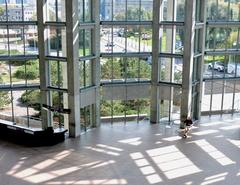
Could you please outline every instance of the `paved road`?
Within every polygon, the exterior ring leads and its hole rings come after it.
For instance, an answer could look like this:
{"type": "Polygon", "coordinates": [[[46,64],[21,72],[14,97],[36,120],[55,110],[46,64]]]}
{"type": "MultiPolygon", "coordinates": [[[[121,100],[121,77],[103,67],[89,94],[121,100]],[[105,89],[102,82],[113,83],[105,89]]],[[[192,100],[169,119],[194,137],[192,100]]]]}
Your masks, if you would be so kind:
{"type": "MultiPolygon", "coordinates": [[[[127,43],[126,44],[126,39],[122,37],[114,36],[113,39],[113,46],[109,46],[106,44],[111,43],[112,43],[112,38],[106,35],[105,35],[101,37],[101,52],[106,52],[111,53],[113,49],[113,52],[125,52],[125,49],[127,49],[127,52],[139,52],[139,43],[131,39],[127,39],[127,43]],[[124,46],[126,45],[127,47],[124,46]]],[[[143,40],[140,46],[140,51],[143,52],[151,52],[151,47],[144,43],[144,41],[143,40]]]]}

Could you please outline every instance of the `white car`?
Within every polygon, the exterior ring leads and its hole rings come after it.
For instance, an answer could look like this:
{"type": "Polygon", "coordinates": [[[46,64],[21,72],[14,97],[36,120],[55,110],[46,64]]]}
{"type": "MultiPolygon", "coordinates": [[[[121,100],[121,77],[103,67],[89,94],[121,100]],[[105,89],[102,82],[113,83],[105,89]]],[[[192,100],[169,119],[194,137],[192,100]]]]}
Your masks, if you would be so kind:
{"type": "Polygon", "coordinates": [[[212,69],[216,70],[220,72],[223,72],[225,70],[225,66],[223,62],[216,61],[216,62],[209,63],[208,65],[208,69],[212,69]]]}

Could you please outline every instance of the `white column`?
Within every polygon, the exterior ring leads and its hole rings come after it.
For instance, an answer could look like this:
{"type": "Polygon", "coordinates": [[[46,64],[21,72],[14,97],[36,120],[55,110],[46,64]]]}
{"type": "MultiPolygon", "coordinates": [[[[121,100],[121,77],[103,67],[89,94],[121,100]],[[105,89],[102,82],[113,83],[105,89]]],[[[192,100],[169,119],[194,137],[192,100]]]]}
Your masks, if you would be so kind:
{"type": "MultiPolygon", "coordinates": [[[[48,38],[43,38],[48,36],[44,27],[44,17],[46,9],[47,4],[46,0],[38,0],[37,3],[37,8],[38,32],[38,39],[39,59],[40,81],[41,104],[42,105],[49,105],[51,104],[50,93],[47,88],[47,87],[49,83],[49,69],[48,64],[45,60],[45,55],[47,47],[48,42],[48,38]]],[[[42,129],[47,129],[47,128],[52,126],[52,115],[50,111],[45,108],[41,107],[41,109],[42,129]]]]}
{"type": "Polygon", "coordinates": [[[69,136],[71,137],[75,137],[79,136],[81,132],[80,127],[80,88],[79,79],[80,75],[79,66],[79,30],[78,9],[78,0],[74,0],[70,1],[66,0],[65,6],[66,14],[66,21],[67,53],[67,60],[68,82],[68,105],[70,110],[69,119],[69,136]]]}
{"type": "Polygon", "coordinates": [[[183,64],[182,89],[181,110],[181,122],[182,122],[189,116],[191,116],[192,96],[192,77],[193,67],[194,47],[195,26],[195,6],[196,0],[192,0],[188,1],[188,0],[185,3],[185,8],[184,39],[184,45],[183,64]]]}
{"type": "Polygon", "coordinates": [[[159,54],[160,36],[159,32],[160,12],[160,6],[162,2],[162,0],[154,0],[153,3],[153,13],[154,11],[153,18],[153,32],[152,51],[152,72],[151,91],[151,96],[150,115],[150,122],[153,123],[158,123],[159,121],[159,101],[160,103],[159,96],[159,90],[158,86],[159,78],[159,54]]]}
{"type": "Polygon", "coordinates": [[[97,57],[93,60],[92,65],[92,82],[95,87],[96,87],[96,91],[95,95],[96,97],[96,101],[94,105],[93,106],[93,110],[92,114],[93,120],[92,118],[93,123],[93,127],[101,125],[100,124],[100,80],[101,77],[100,72],[100,21],[99,2],[101,0],[92,0],[92,9],[91,7],[92,15],[93,19],[95,23],[95,26],[92,33],[92,43],[91,45],[92,49],[92,53],[97,57]]]}

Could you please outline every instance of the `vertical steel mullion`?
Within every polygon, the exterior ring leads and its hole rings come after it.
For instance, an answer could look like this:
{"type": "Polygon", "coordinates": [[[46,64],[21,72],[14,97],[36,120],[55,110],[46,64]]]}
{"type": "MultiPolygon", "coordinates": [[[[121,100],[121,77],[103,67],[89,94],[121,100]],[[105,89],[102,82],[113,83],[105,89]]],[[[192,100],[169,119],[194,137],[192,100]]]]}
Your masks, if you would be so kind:
{"type": "Polygon", "coordinates": [[[113,87],[111,87],[111,120],[110,118],[111,122],[111,125],[113,125],[113,118],[114,114],[113,107],[114,109],[113,105],[114,101],[113,103],[113,87]]]}
{"type": "Polygon", "coordinates": [[[23,52],[25,56],[26,54],[26,46],[25,35],[26,37],[25,30],[25,26],[23,26],[22,34],[23,42],[23,47],[24,51],[23,52]]]}
{"type": "MultiPolygon", "coordinates": [[[[111,124],[113,124],[113,115],[114,117],[113,106],[114,102],[113,101],[113,87],[111,87],[111,124]]],[[[111,81],[113,84],[113,76],[114,78],[113,73],[113,55],[111,58],[111,81]]]]}
{"type": "Polygon", "coordinates": [[[114,45],[113,47],[114,43],[113,32],[113,26],[111,26],[111,42],[112,44],[111,49],[111,53],[113,53],[113,51],[114,45]]]}
{"type": "Polygon", "coordinates": [[[57,87],[60,88],[61,88],[60,85],[61,81],[60,83],[60,77],[61,79],[60,74],[60,61],[57,61],[57,87]]]}
{"type": "Polygon", "coordinates": [[[142,26],[139,25],[138,28],[139,35],[138,36],[138,52],[141,52],[141,32],[142,26]]]}
{"type": "MultiPolygon", "coordinates": [[[[240,49],[240,28],[238,28],[238,32],[237,39],[236,49],[240,49]]],[[[239,13],[240,15],[240,10],[239,13]]],[[[236,68],[235,67],[235,69],[236,69],[236,68]]]]}
{"type": "Polygon", "coordinates": [[[13,101],[13,90],[11,89],[10,93],[11,91],[11,102],[12,116],[12,121],[15,126],[16,124],[15,119],[15,115],[13,101]]]}
{"type": "Polygon", "coordinates": [[[234,60],[235,64],[234,63],[235,67],[235,72],[234,76],[236,79],[237,75],[237,65],[238,63],[236,61],[236,56],[234,56],[234,60]]]}
{"type": "Polygon", "coordinates": [[[223,79],[222,84],[222,95],[221,108],[221,116],[223,113],[223,109],[224,97],[225,93],[223,92],[225,92],[226,84],[226,79],[223,79]]]}
{"type": "Polygon", "coordinates": [[[112,84],[114,79],[112,78],[114,78],[113,69],[114,65],[113,64],[113,56],[109,59],[111,59],[111,82],[112,84]]]}
{"type": "Polygon", "coordinates": [[[127,121],[126,119],[127,115],[127,106],[126,108],[127,104],[127,95],[128,91],[127,90],[127,86],[125,86],[125,95],[124,108],[124,122],[125,126],[127,121]]]}
{"type": "Polygon", "coordinates": [[[213,85],[214,81],[212,78],[211,85],[211,90],[210,103],[210,107],[209,112],[211,117],[212,111],[212,107],[213,93],[213,85]]]}
{"type": "Polygon", "coordinates": [[[139,21],[142,21],[141,17],[142,13],[141,14],[142,10],[142,0],[139,0],[139,21]]]}
{"type": "MultiPolygon", "coordinates": [[[[16,123],[14,122],[15,120],[14,106],[13,103],[13,94],[12,85],[13,87],[12,80],[12,74],[11,65],[11,61],[8,61],[9,65],[10,84],[11,92],[10,90],[11,94],[11,101],[12,117],[12,121],[15,125],[16,123]]],[[[9,27],[7,24],[7,34],[8,38],[7,36],[8,48],[8,56],[10,56],[10,47],[9,32],[9,27]]]]}
{"type": "Polygon", "coordinates": [[[228,17],[227,15],[228,19],[227,21],[230,21],[230,0],[228,2],[228,17]]]}
{"type": "Polygon", "coordinates": [[[60,43],[61,45],[60,40],[60,30],[59,29],[61,28],[56,28],[56,35],[57,33],[56,38],[56,43],[57,57],[61,56],[60,55],[60,43]]]}
{"type": "Polygon", "coordinates": [[[137,60],[138,64],[138,82],[140,82],[141,78],[140,64],[141,61],[139,57],[137,60]]]}
{"type": "MultiPolygon", "coordinates": [[[[11,53],[10,50],[11,50],[10,45],[9,33],[10,33],[8,24],[6,28],[7,28],[7,37],[8,35],[7,40],[8,51],[8,55],[9,57],[11,53]]],[[[9,62],[9,64],[10,64],[10,63],[9,62]]]]}
{"type": "MultiPolygon", "coordinates": [[[[234,110],[235,104],[235,100],[236,86],[236,80],[234,80],[233,94],[232,107],[232,116],[235,111],[234,110]]],[[[235,69],[236,69],[236,68],[235,67],[235,69]]]]}
{"type": "Polygon", "coordinates": [[[86,62],[84,59],[83,64],[83,86],[86,87],[86,62]]]}
{"type": "Polygon", "coordinates": [[[216,29],[218,29],[214,27],[213,29],[212,27],[213,31],[213,37],[214,39],[213,44],[213,48],[215,52],[216,48],[216,29]]]}
{"type": "MultiPolygon", "coordinates": [[[[221,116],[224,112],[223,113],[223,108],[224,98],[225,94],[224,94],[226,86],[225,87],[226,82],[225,78],[226,79],[225,67],[227,63],[226,58],[226,54],[224,57],[224,65],[223,78],[224,78],[222,86],[222,97],[221,108],[220,112],[221,110],[221,116]]],[[[228,50],[227,41],[226,39],[225,44],[225,50],[228,50]]],[[[228,30],[230,28],[224,28],[228,30]]],[[[229,20],[229,17],[228,18],[229,20]]]]}
{"type": "Polygon", "coordinates": [[[85,22],[85,0],[83,0],[83,22],[85,22]]]}
{"type": "MultiPolygon", "coordinates": [[[[176,14],[175,9],[175,5],[176,7],[175,0],[171,0],[173,1],[172,10],[173,8],[172,17],[173,15],[172,20],[172,21],[176,21],[175,16],[175,12],[176,14]]],[[[176,11],[177,11],[177,10],[176,9],[176,11]]]]}
{"type": "Polygon", "coordinates": [[[125,58],[121,58],[121,59],[123,63],[123,67],[124,71],[123,69],[124,73],[123,76],[125,84],[126,82],[127,84],[127,73],[126,60],[125,58]]]}
{"type": "Polygon", "coordinates": [[[239,11],[238,16],[238,21],[240,21],[240,8],[239,6],[238,13],[239,11]]]}
{"type": "MultiPolygon", "coordinates": [[[[127,59],[126,58],[122,58],[122,59],[124,63],[124,80],[126,85],[128,77],[127,75],[128,71],[127,64],[127,59]]],[[[124,107],[124,124],[126,124],[126,111],[127,97],[127,86],[125,86],[125,92],[124,107]]]]}
{"type": "MultiPolygon", "coordinates": [[[[27,102],[27,126],[29,129],[30,125],[30,121],[29,108],[29,104],[27,102]]],[[[26,96],[28,97],[28,90],[24,91],[26,92],[26,96]]]]}
{"type": "MultiPolygon", "coordinates": [[[[230,48],[228,48],[228,43],[226,38],[225,40],[225,44],[224,42],[225,47],[225,51],[226,51],[230,48]]],[[[228,27],[223,29],[227,30],[227,32],[230,31],[230,28],[228,27]]],[[[231,31],[232,31],[232,30],[231,29],[231,31]]]]}
{"type": "MultiPolygon", "coordinates": [[[[60,109],[61,105],[61,92],[58,92],[58,109],[60,109]]],[[[60,129],[61,125],[61,113],[59,112],[57,112],[58,118],[59,119],[58,122],[58,126],[60,129]]]]}
{"type": "Polygon", "coordinates": [[[90,13],[90,22],[94,22],[95,21],[95,17],[93,20],[93,16],[92,5],[92,1],[96,1],[94,0],[90,0],[89,3],[89,8],[88,6],[90,13]]]}
{"type": "Polygon", "coordinates": [[[56,16],[55,14],[56,18],[55,16],[56,22],[60,21],[58,19],[58,0],[55,0],[55,6],[56,16]]]}
{"type": "Polygon", "coordinates": [[[9,18],[8,13],[8,5],[6,1],[5,0],[6,12],[6,20],[8,23],[8,16],[9,18]]]}
{"type": "MultiPolygon", "coordinates": [[[[169,103],[169,111],[168,109],[169,114],[168,118],[169,124],[172,120],[172,110],[171,112],[172,108],[172,103],[170,102],[174,100],[170,98],[169,103]]],[[[173,58],[171,58],[171,72],[170,76],[171,74],[170,78],[170,82],[173,83],[174,78],[173,69],[174,71],[173,66],[173,58]]],[[[172,97],[174,89],[173,87],[170,87],[171,91],[170,89],[170,97],[172,97]]],[[[172,41],[172,45],[173,47],[173,43],[172,41]]]]}
{"type": "Polygon", "coordinates": [[[111,2],[112,7],[111,5],[111,21],[113,21],[113,8],[114,10],[113,5],[114,7],[113,3],[114,5],[113,0],[111,2]]]}
{"type": "MultiPolygon", "coordinates": [[[[173,40],[174,36],[174,29],[176,29],[176,26],[172,25],[171,29],[172,33],[172,39],[171,48],[171,52],[173,52],[175,45],[172,43],[176,42],[173,40]]],[[[172,69],[173,71],[172,66],[172,62],[173,58],[171,58],[171,77],[170,78],[171,82],[173,82],[172,75],[172,69]]],[[[175,39],[176,39],[176,38],[175,37],[175,39]]],[[[175,65],[175,64],[174,63],[174,65],[175,65]]]]}
{"type": "Polygon", "coordinates": [[[22,21],[24,21],[24,9],[23,0],[21,0],[21,4],[22,12],[22,21]]]}
{"type": "Polygon", "coordinates": [[[27,75],[27,61],[24,61],[24,65],[25,79],[25,84],[27,87],[28,82],[27,75]]]}
{"type": "Polygon", "coordinates": [[[126,10],[125,15],[125,21],[129,20],[128,19],[127,11],[128,9],[127,4],[128,6],[128,0],[125,0],[125,12],[126,10]]]}
{"type": "Polygon", "coordinates": [[[87,117],[87,107],[84,107],[84,130],[86,133],[87,129],[87,120],[88,122],[87,117]]]}
{"type": "MultiPolygon", "coordinates": [[[[114,115],[113,108],[113,102],[114,104],[113,99],[113,86],[109,87],[111,88],[111,120],[110,118],[111,122],[111,125],[113,125],[113,115],[114,117],[113,113],[114,115]]],[[[113,84],[113,56],[109,59],[111,59],[111,81],[113,84]]]]}
{"type": "Polygon", "coordinates": [[[83,38],[83,56],[86,56],[86,31],[87,30],[83,29],[82,40],[83,38]]]}
{"type": "MultiPolygon", "coordinates": [[[[83,30],[82,38],[83,42],[83,56],[86,56],[86,38],[85,40],[86,36],[86,31],[84,28],[83,30]]],[[[83,64],[83,86],[86,87],[86,62],[84,59],[83,64]]],[[[85,10],[85,1],[86,0],[82,1],[84,2],[84,6],[83,6],[85,10]]],[[[84,12],[84,17],[85,15],[85,11],[84,12]]],[[[84,20],[85,22],[85,19],[84,20]]]]}

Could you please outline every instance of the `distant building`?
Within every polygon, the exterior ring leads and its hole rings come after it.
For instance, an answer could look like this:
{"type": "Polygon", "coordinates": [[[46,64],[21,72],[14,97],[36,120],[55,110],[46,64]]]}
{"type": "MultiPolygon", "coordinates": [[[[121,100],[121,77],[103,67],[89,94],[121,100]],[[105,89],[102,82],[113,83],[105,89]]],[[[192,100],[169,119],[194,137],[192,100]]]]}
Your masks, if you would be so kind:
{"type": "Polygon", "coordinates": [[[23,1],[23,4],[30,4],[33,2],[30,0],[4,0],[0,0],[0,4],[6,4],[4,3],[16,5],[18,4],[22,4],[22,1],[23,1]]]}
{"type": "Polygon", "coordinates": [[[33,20],[34,15],[36,15],[36,12],[33,8],[29,7],[24,7],[24,9],[21,8],[23,7],[13,7],[15,8],[11,8],[4,12],[4,13],[0,18],[1,21],[6,21],[7,16],[8,17],[8,21],[23,21],[24,18],[24,22],[25,21],[29,21],[33,20]],[[24,14],[24,17],[23,16],[24,14]]]}

